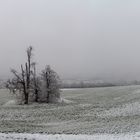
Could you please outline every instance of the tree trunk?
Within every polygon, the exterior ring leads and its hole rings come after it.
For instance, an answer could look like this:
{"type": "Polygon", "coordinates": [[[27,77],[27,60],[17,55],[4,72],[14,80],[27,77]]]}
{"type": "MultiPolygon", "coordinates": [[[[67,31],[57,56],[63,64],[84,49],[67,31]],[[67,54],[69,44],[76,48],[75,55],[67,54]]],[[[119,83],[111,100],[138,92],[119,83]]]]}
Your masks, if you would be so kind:
{"type": "Polygon", "coordinates": [[[24,104],[28,104],[28,94],[25,94],[25,100],[24,104]]]}
{"type": "Polygon", "coordinates": [[[47,103],[49,103],[50,99],[50,87],[49,74],[47,73],[47,69],[45,73],[46,80],[46,84],[47,96],[47,103]]]}
{"type": "Polygon", "coordinates": [[[35,102],[38,102],[39,97],[38,96],[38,91],[39,90],[35,89],[35,102]]]}

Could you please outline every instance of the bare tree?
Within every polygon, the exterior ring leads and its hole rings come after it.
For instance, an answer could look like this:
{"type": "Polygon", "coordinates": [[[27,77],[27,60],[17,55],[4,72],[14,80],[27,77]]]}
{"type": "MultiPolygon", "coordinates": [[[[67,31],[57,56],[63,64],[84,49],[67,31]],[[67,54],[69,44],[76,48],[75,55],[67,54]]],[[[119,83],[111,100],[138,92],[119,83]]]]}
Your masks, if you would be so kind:
{"type": "Polygon", "coordinates": [[[35,98],[35,102],[38,102],[39,101],[39,97],[40,85],[40,81],[38,76],[37,78],[36,69],[36,63],[32,63],[33,69],[33,78],[32,83],[33,81],[33,87],[35,98]]]}
{"type": "Polygon", "coordinates": [[[46,66],[46,67],[42,72],[41,76],[43,81],[44,87],[42,88],[45,88],[45,92],[44,90],[42,94],[45,94],[46,96],[46,101],[47,103],[52,102],[57,102],[58,99],[59,101],[60,95],[60,79],[58,75],[55,71],[52,70],[50,66],[46,66]]]}
{"type": "Polygon", "coordinates": [[[36,65],[35,61],[33,64],[32,59],[32,52],[33,48],[31,46],[27,49],[26,54],[27,52],[27,63],[26,61],[25,66],[24,68],[22,64],[21,67],[21,72],[17,72],[16,70],[12,69],[11,72],[13,73],[14,77],[10,80],[7,81],[6,86],[10,91],[19,95],[21,95],[21,102],[28,105],[29,101],[33,101],[37,102],[42,101],[45,99],[45,102],[49,103],[50,102],[57,102],[60,98],[60,81],[59,77],[56,72],[51,69],[50,66],[47,66],[42,72],[40,77],[38,76],[37,75],[36,69],[36,65]]]}
{"type": "Polygon", "coordinates": [[[6,84],[6,87],[10,89],[10,91],[13,91],[11,92],[16,93],[18,90],[18,94],[19,93],[24,95],[24,104],[28,104],[29,100],[29,96],[31,85],[30,86],[31,82],[31,73],[32,75],[31,67],[31,63],[32,51],[32,47],[30,46],[27,50],[27,62],[25,64],[25,69],[24,69],[22,64],[21,66],[21,73],[18,73],[16,70],[12,69],[11,72],[13,73],[14,77],[12,80],[8,80],[6,84]]]}
{"type": "Polygon", "coordinates": [[[26,67],[26,89],[25,100],[25,104],[28,104],[28,99],[29,101],[28,97],[29,98],[30,87],[30,83],[31,79],[30,80],[31,76],[31,64],[32,50],[33,48],[30,46],[27,50],[27,61],[25,65],[26,67]]]}

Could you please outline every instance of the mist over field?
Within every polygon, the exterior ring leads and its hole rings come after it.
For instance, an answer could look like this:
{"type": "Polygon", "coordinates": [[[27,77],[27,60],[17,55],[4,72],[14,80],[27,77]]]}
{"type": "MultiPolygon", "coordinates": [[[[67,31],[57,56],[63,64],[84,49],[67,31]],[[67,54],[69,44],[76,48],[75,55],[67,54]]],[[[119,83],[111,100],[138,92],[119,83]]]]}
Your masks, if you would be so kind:
{"type": "Polygon", "coordinates": [[[21,140],[25,139],[30,140],[91,140],[95,139],[102,140],[140,140],[140,37],[140,0],[47,0],[0,0],[0,140],[21,140]]]}
{"type": "Polygon", "coordinates": [[[140,10],[139,8],[140,2],[139,0],[126,0],[122,1],[102,0],[59,0],[61,1],[53,0],[52,1],[46,0],[26,0],[22,1],[16,0],[1,0],[0,4],[0,65],[1,63],[0,77],[5,78],[10,76],[9,68],[19,68],[18,66],[26,59],[24,52],[26,48],[30,45],[34,46],[36,59],[39,71],[44,65],[49,64],[57,71],[62,79],[91,79],[89,78],[97,79],[120,80],[140,80],[140,54],[139,56],[140,48],[140,42],[139,38],[140,34],[140,18],[139,20],[140,10]]]}

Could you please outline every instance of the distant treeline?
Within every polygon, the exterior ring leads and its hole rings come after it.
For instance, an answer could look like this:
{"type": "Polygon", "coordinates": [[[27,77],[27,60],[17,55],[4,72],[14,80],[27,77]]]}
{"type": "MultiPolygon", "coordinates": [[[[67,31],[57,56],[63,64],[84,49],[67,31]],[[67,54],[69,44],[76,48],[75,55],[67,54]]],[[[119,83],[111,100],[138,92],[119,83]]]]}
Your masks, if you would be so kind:
{"type": "Polygon", "coordinates": [[[87,88],[100,87],[108,87],[117,86],[117,85],[110,83],[70,83],[72,84],[68,83],[63,83],[61,87],[64,88],[87,88]]]}
{"type": "MultiPolygon", "coordinates": [[[[128,81],[130,82],[126,81],[120,82],[121,81],[117,82],[95,82],[97,83],[93,82],[89,82],[91,81],[87,82],[81,81],[77,81],[67,82],[63,81],[61,85],[61,88],[87,88],[102,87],[108,87],[119,86],[123,86],[136,85],[140,85],[140,81],[136,81],[137,80],[133,81],[128,81]]],[[[5,88],[5,83],[4,81],[6,80],[0,80],[0,89],[5,88]]]]}
{"type": "Polygon", "coordinates": [[[108,87],[119,86],[123,86],[136,85],[140,85],[140,81],[133,81],[125,82],[127,81],[119,82],[111,82],[113,83],[109,82],[96,83],[92,82],[86,82],[80,81],[82,82],[73,82],[69,83],[65,82],[62,83],[61,88],[87,88],[102,87],[108,87]]]}

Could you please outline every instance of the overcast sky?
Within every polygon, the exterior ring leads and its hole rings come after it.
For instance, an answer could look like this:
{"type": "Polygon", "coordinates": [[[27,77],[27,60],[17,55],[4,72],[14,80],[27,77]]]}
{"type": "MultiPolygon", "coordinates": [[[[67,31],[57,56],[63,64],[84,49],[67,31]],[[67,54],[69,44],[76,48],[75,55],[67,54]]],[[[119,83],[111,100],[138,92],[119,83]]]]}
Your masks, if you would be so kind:
{"type": "Polygon", "coordinates": [[[62,78],[81,77],[87,78],[96,77],[104,77],[121,80],[130,79],[140,79],[140,0],[0,0],[0,76],[10,76],[10,68],[16,68],[20,67],[20,64],[25,62],[25,50],[31,44],[34,48],[34,57],[38,64],[38,69],[43,69],[48,63],[59,73],[62,78]]]}

